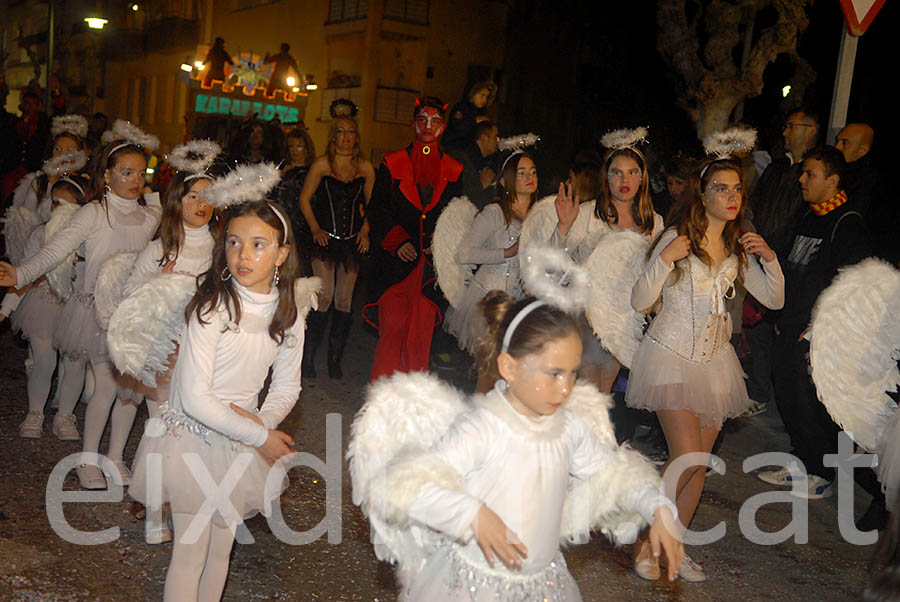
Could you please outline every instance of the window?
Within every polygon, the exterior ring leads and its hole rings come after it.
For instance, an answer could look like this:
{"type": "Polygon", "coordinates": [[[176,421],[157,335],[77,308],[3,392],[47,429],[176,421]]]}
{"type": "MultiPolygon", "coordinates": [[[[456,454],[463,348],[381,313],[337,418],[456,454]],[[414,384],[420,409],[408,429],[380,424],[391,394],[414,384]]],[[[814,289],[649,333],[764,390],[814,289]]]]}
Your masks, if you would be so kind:
{"type": "Polygon", "coordinates": [[[329,12],[328,23],[334,23],[367,18],[368,0],[329,0],[329,12]]]}
{"type": "Polygon", "coordinates": [[[412,118],[412,114],[418,92],[414,90],[383,87],[378,86],[376,91],[374,120],[393,123],[409,123],[412,118]]]}
{"type": "Polygon", "coordinates": [[[384,11],[384,18],[388,19],[399,20],[419,24],[429,24],[429,0],[385,0],[384,11]]]}

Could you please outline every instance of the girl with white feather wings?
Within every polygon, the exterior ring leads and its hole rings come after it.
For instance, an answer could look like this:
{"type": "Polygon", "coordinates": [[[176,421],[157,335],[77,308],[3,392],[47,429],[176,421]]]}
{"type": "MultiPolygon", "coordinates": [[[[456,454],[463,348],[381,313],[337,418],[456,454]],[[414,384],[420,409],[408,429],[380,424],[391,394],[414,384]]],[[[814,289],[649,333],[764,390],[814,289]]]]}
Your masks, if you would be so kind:
{"type": "Polygon", "coordinates": [[[268,515],[286,485],[286,474],[279,460],[290,453],[291,437],[276,429],[298,401],[306,314],[314,305],[320,282],[317,278],[299,278],[300,266],[292,231],[285,210],[265,199],[281,177],[275,165],[241,166],[203,191],[213,206],[224,209],[223,230],[215,242],[210,269],[205,272],[183,315],[187,321],[173,373],[168,406],[146,429],[135,460],[135,474],[128,493],[155,513],[163,503],[170,502],[174,526],[173,548],[165,585],[165,601],[219,600],[223,593],[236,526],[259,512],[268,515]],[[221,483],[242,466],[233,487],[216,492],[211,499],[196,479],[198,462],[214,482],[221,483]],[[258,408],[258,399],[270,369],[272,375],[264,403],[258,408]]]}
{"type": "MultiPolygon", "coordinates": [[[[27,286],[25,291],[8,291],[0,308],[0,322],[9,315],[13,331],[20,331],[29,344],[29,354],[32,363],[27,379],[28,413],[19,428],[19,437],[34,439],[41,438],[43,431],[44,409],[52,384],[54,370],[57,364],[57,351],[53,344],[53,334],[64,302],[73,292],[72,281],[75,274],[75,254],[71,253],[59,266],[37,281],[27,286]]],[[[50,220],[34,229],[29,236],[25,248],[25,259],[34,256],[65,224],[86,199],[87,180],[73,174],[63,176],[49,187],[52,204],[50,220]]],[[[66,436],[57,428],[53,428],[55,434],[66,436]]]]}
{"type": "MultiPolygon", "coordinates": [[[[354,422],[349,452],[354,501],[369,516],[376,553],[381,560],[396,562],[404,601],[510,602],[524,600],[581,601],[581,596],[560,552],[560,542],[581,543],[597,528],[617,543],[632,543],[648,521],[655,554],[664,550],[669,562],[669,579],[675,579],[683,550],[674,533],[673,504],[663,495],[657,471],[635,451],[617,446],[608,415],[609,398],[588,384],[574,381],[581,359],[580,330],[574,317],[561,308],[530,297],[517,302],[498,290],[481,301],[488,329],[481,352],[495,362],[500,379],[494,389],[467,402],[458,391],[423,373],[397,374],[371,384],[365,404],[354,422]]],[[[560,268],[571,285],[550,293],[553,302],[562,301],[569,310],[586,300],[586,277],[573,265],[560,268]]],[[[537,281],[536,288],[546,295],[546,289],[537,281]]]]}
{"type": "Polygon", "coordinates": [[[525,250],[533,243],[547,243],[566,250],[578,263],[587,267],[594,281],[593,298],[581,320],[584,350],[582,373],[603,392],[609,392],[622,365],[628,367],[642,332],[643,314],[633,311],[627,301],[630,289],[640,272],[643,254],[649,244],[663,229],[663,218],[654,212],[650,196],[647,162],[637,145],[646,141],[647,128],[614,130],[603,137],[602,144],[608,149],[600,170],[600,196],[596,199],[581,199],[575,196],[571,187],[561,183],[556,197],[547,197],[537,204],[523,225],[521,243],[525,250]]]}
{"type": "MultiPolygon", "coordinates": [[[[452,294],[454,287],[446,286],[453,297],[445,324],[445,330],[456,337],[460,347],[474,354],[478,339],[484,332],[484,319],[477,305],[490,290],[502,290],[514,298],[521,296],[522,289],[519,276],[518,239],[522,222],[535,199],[539,179],[532,155],[517,149],[507,157],[501,168],[497,199],[471,218],[458,220],[453,232],[448,232],[454,213],[463,211],[468,216],[474,212],[474,207],[466,198],[454,199],[438,220],[435,232],[434,251],[438,282],[443,288],[447,283],[448,275],[457,276],[463,268],[467,272],[473,266],[477,266],[475,273],[469,276],[459,294],[452,294]]],[[[476,391],[484,393],[492,387],[496,376],[480,373],[476,391]]]]}
{"type": "MultiPolygon", "coordinates": [[[[117,120],[110,135],[112,139],[94,163],[92,201],[80,208],[59,232],[31,259],[16,266],[0,262],[0,286],[23,286],[34,281],[63,262],[76,250],[85,259],[83,272],[77,272],[75,287],[76,291],[63,307],[54,336],[54,344],[64,355],[64,375],[60,384],[60,407],[54,429],[65,432],[67,439],[79,439],[73,410],[81,392],[85,367],[89,360],[94,373],[95,387],[86,411],[82,463],[76,469],[80,484],[87,489],[105,489],[106,481],[95,459],[103,432],[112,408],[112,428],[116,437],[127,436],[134,418],[128,409],[115,402],[117,391],[113,365],[109,360],[105,329],[99,324],[94,295],[101,265],[115,253],[140,251],[146,246],[158,226],[160,214],[157,195],[147,196],[155,202],[151,205],[143,198],[146,163],[145,152],[156,150],[159,140],[126,121],[117,120]]],[[[117,467],[110,471],[110,477],[121,483],[117,467]]],[[[122,467],[121,458],[112,458],[122,467]]]]}
{"type": "MultiPolygon", "coordinates": [[[[754,145],[740,136],[726,137],[724,144],[706,147],[715,157],[692,177],[689,201],[670,226],[653,244],[645,270],[631,292],[631,303],[636,311],[645,311],[661,300],[661,307],[634,356],[626,397],[628,406],[655,411],[666,437],[670,458],[663,470],[684,454],[700,452],[709,454],[724,420],[741,414],[751,405],[742,376],[742,369],[730,341],[731,323],[724,301],[734,295],[734,282],[740,280],[751,294],[772,310],[784,305],[784,278],[776,256],[759,234],[742,231],[746,207],[740,163],[729,158],[730,152],[754,145]]],[[[688,467],[679,474],[676,491],[679,519],[685,527],[690,525],[704,487],[706,464],[688,467]]],[[[650,580],[660,573],[657,563],[649,555],[649,545],[638,547],[636,573],[650,580]]],[[[686,555],[679,577],[689,581],[703,581],[707,578],[699,565],[686,555]]]]}

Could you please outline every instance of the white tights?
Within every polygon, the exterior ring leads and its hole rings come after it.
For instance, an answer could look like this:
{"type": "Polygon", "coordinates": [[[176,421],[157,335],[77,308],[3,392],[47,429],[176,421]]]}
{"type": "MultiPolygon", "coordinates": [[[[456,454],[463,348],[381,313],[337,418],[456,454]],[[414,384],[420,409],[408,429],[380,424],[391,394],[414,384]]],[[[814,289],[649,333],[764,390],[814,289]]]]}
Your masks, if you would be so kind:
{"type": "MultiPolygon", "coordinates": [[[[83,452],[98,453],[100,440],[110,414],[110,409],[116,400],[118,387],[114,375],[110,361],[92,362],[95,386],[85,413],[83,444],[83,452]]],[[[133,402],[121,402],[115,404],[112,411],[109,458],[114,461],[121,461],[124,448],[131,430],[137,409],[133,402]]],[[[82,377],[84,373],[85,359],[71,360],[67,358],[60,400],[60,412],[72,413],[81,390],[80,384],[76,388],[69,383],[70,375],[74,373],[82,377]]]]}
{"type": "Polygon", "coordinates": [[[228,573],[230,553],[235,538],[229,527],[217,525],[215,520],[210,520],[197,540],[192,543],[183,543],[181,539],[196,515],[183,513],[173,513],[174,534],[172,555],[166,577],[164,595],[164,602],[215,602],[220,601],[228,573]]]}
{"type": "Polygon", "coordinates": [[[31,337],[29,342],[33,363],[27,379],[27,395],[30,412],[39,412],[43,413],[52,383],[52,379],[56,364],[57,351],[53,348],[51,337],[31,337]]]}

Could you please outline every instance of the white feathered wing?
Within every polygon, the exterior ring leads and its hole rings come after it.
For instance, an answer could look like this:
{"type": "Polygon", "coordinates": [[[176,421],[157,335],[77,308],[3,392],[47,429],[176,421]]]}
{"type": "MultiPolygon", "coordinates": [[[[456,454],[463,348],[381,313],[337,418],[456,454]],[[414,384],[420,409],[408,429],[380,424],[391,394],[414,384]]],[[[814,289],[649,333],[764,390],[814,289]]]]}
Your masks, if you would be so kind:
{"type": "Polygon", "coordinates": [[[556,212],[555,195],[550,195],[536,202],[530,209],[522,225],[519,240],[519,249],[526,249],[538,245],[546,245],[558,226],[558,217],[556,212]]]}
{"type": "Polygon", "coordinates": [[[34,229],[42,223],[38,213],[29,208],[12,206],[6,212],[4,219],[3,234],[5,238],[7,254],[11,263],[15,265],[21,264],[25,258],[25,248],[28,237],[34,229]]]}
{"type": "Polygon", "coordinates": [[[125,284],[131,273],[137,256],[136,252],[121,252],[111,256],[103,262],[100,268],[94,290],[95,313],[99,326],[104,329],[108,328],[110,318],[125,296],[125,284]]]}
{"type": "MultiPolygon", "coordinates": [[[[354,419],[347,455],[350,467],[353,503],[360,507],[371,523],[371,535],[376,555],[380,560],[398,564],[398,575],[402,583],[409,585],[413,577],[420,572],[428,555],[425,542],[429,532],[427,528],[410,524],[403,509],[394,504],[398,491],[386,496],[387,465],[402,456],[427,456],[428,450],[437,443],[453,422],[468,406],[462,393],[439,379],[422,372],[396,373],[390,377],[380,379],[368,387],[365,404],[354,419]]],[[[419,465],[421,482],[452,480],[454,475],[428,474],[429,467],[423,463],[419,465]]],[[[406,492],[414,497],[415,491],[406,492]]],[[[442,470],[435,465],[434,471],[442,470]]]]}
{"type": "Polygon", "coordinates": [[[466,284],[476,266],[469,264],[461,264],[457,262],[457,252],[462,241],[471,229],[478,208],[465,197],[455,197],[441,213],[436,223],[433,239],[433,253],[437,282],[451,306],[458,307],[463,295],[466,284]]]}
{"type": "Polygon", "coordinates": [[[156,374],[165,372],[169,369],[168,362],[169,355],[175,351],[177,341],[183,332],[186,323],[184,311],[196,288],[195,278],[189,274],[171,273],[154,273],[147,276],[143,283],[118,305],[109,320],[107,339],[110,356],[118,370],[135,378],[149,387],[156,387],[156,374]]]}
{"type": "Polygon", "coordinates": [[[586,316],[600,342],[623,366],[630,368],[631,362],[643,335],[644,315],[631,307],[631,291],[644,269],[646,252],[650,244],[639,234],[630,230],[619,232],[611,232],[600,239],[587,261],[586,267],[591,276],[592,283],[590,303],[586,311],[586,316]]]}
{"type": "MultiPolygon", "coordinates": [[[[50,287],[60,299],[67,300],[74,291],[75,265],[77,258],[77,253],[73,252],[57,266],[45,274],[50,287]]],[[[78,205],[70,203],[61,203],[52,210],[51,216],[46,225],[44,236],[44,245],[66,225],[69,220],[79,209],[78,205]]]]}
{"type": "Polygon", "coordinates": [[[819,397],[835,421],[862,447],[871,452],[877,451],[882,433],[898,407],[885,391],[893,392],[900,383],[900,373],[897,368],[898,350],[900,346],[900,271],[877,259],[867,259],[842,271],[819,297],[812,313],[810,353],[813,380],[819,397]]]}

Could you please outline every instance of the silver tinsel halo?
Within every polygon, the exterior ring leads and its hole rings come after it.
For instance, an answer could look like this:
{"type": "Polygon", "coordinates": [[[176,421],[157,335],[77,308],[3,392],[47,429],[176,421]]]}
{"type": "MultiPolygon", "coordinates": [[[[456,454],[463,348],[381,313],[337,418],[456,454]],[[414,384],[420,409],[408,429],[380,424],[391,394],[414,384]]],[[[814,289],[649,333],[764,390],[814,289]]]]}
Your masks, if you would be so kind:
{"type": "Polygon", "coordinates": [[[627,148],[631,148],[640,143],[647,142],[648,128],[643,126],[632,129],[626,128],[615,130],[604,135],[601,139],[601,144],[606,148],[610,150],[618,150],[627,148]]]}
{"type": "Polygon", "coordinates": [[[56,177],[65,174],[78,172],[86,166],[88,159],[87,155],[83,151],[77,150],[72,150],[60,155],[49,159],[45,161],[42,167],[42,171],[50,177],[56,177]]]}
{"type": "Polygon", "coordinates": [[[51,135],[55,137],[61,134],[66,133],[74,135],[80,138],[84,138],[87,134],[88,130],[88,122],[83,116],[75,114],[68,114],[54,117],[52,122],[51,131],[51,135]]]}
{"type": "Polygon", "coordinates": [[[176,146],[166,157],[169,164],[180,171],[196,175],[203,174],[213,163],[218,155],[222,152],[221,148],[216,142],[209,140],[193,140],[184,144],[176,146]]]}
{"type": "Polygon", "coordinates": [[[729,158],[736,152],[748,151],[752,150],[755,145],[757,134],[757,130],[750,128],[744,128],[734,127],[720,132],[716,132],[705,137],[703,141],[705,152],[717,160],[729,158]]]}
{"type": "Polygon", "coordinates": [[[112,130],[104,132],[102,139],[108,143],[110,143],[121,140],[140,147],[145,150],[152,152],[158,148],[159,144],[159,140],[156,136],[147,133],[139,127],[125,120],[119,119],[114,122],[112,130]]]}
{"type": "Polygon", "coordinates": [[[201,193],[215,208],[224,209],[233,205],[264,200],[269,192],[276,186],[280,179],[281,173],[274,164],[266,162],[253,165],[240,165],[228,174],[217,179],[201,193]]]}
{"type": "Polygon", "coordinates": [[[526,290],[536,298],[570,313],[582,311],[590,302],[590,277],[588,271],[574,262],[570,256],[562,249],[541,245],[534,245],[526,249],[520,259],[521,276],[526,290]]]}
{"type": "Polygon", "coordinates": [[[498,151],[519,150],[534,145],[541,140],[540,136],[529,132],[529,133],[515,135],[498,140],[498,151]]]}

